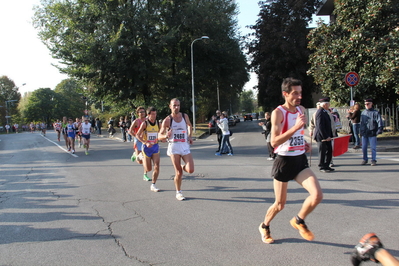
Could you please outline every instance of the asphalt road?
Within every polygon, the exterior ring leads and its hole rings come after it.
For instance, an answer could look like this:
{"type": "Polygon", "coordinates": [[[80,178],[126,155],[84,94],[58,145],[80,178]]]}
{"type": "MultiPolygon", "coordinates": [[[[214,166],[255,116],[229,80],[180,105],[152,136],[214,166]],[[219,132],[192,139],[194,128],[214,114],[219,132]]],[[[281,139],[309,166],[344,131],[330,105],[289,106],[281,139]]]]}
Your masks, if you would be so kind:
{"type": "Polygon", "coordinates": [[[336,173],[318,173],[316,146],[313,147],[312,167],[319,179],[324,193],[324,200],[306,220],[309,227],[315,234],[315,240],[311,242],[305,240],[290,226],[289,221],[298,211],[307,194],[304,189],[294,182],[290,182],[286,207],[272,222],[271,229],[276,242],[270,246],[261,241],[258,227],[274,198],[270,173],[272,162],[266,161],[267,151],[264,138],[256,121],[237,123],[231,140],[235,157],[215,157],[216,135],[196,140],[191,149],[195,160],[195,172],[184,176],[182,188],[187,201],[176,201],[173,181],[174,171],[166,152],[165,144],[161,144],[161,172],[157,185],[161,192],[155,193],[150,191],[150,183],[142,180],[142,166],[130,161],[132,144],[106,138],[92,137],[92,148],[88,156],[84,155],[84,150],[78,148],[75,157],[66,152],[63,142],[59,144],[54,133],[49,131],[45,138],[36,133],[0,135],[0,265],[291,265],[295,266],[322,265],[350,265],[349,254],[362,235],[369,232],[376,232],[386,247],[394,256],[399,257],[399,232],[398,228],[399,208],[399,154],[395,152],[379,152],[377,166],[361,166],[361,153],[347,153],[334,159],[336,173]]]}

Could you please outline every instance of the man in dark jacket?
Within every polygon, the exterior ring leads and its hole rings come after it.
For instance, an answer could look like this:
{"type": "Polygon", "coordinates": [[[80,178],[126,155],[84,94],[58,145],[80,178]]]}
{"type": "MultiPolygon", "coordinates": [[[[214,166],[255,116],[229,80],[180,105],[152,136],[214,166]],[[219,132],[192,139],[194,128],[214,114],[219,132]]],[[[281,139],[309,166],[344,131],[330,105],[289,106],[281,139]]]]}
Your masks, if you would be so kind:
{"type": "Polygon", "coordinates": [[[316,112],[315,121],[314,138],[317,142],[319,150],[319,166],[321,172],[330,172],[336,170],[332,168],[331,169],[330,165],[332,158],[332,138],[333,136],[331,124],[331,119],[329,113],[330,101],[328,97],[327,98],[323,98],[319,100],[321,108],[316,112]]]}
{"type": "Polygon", "coordinates": [[[373,105],[373,99],[365,99],[365,105],[366,109],[361,113],[360,122],[360,134],[362,138],[362,144],[363,160],[361,164],[363,165],[367,164],[368,160],[368,155],[367,153],[368,145],[370,142],[371,154],[371,165],[374,166],[376,165],[376,155],[377,135],[383,133],[383,122],[380,115],[378,111],[374,110],[373,105]]]}

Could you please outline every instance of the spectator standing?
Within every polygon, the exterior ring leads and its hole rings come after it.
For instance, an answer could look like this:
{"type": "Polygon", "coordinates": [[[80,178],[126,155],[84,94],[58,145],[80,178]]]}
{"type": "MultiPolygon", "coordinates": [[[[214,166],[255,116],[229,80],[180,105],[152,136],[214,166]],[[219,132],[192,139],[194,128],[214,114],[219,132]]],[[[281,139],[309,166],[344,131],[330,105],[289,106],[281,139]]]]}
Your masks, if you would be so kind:
{"type": "Polygon", "coordinates": [[[319,100],[321,108],[316,112],[315,123],[314,138],[317,142],[319,151],[319,166],[321,172],[330,172],[336,170],[332,168],[331,169],[330,165],[332,158],[332,139],[333,135],[332,128],[332,123],[329,110],[330,102],[329,97],[323,98],[319,100]]]}
{"type": "Polygon", "coordinates": [[[6,124],[5,126],[6,130],[7,135],[8,134],[10,129],[10,125],[8,124],[6,124]]]}
{"type": "Polygon", "coordinates": [[[91,133],[93,133],[94,135],[96,128],[96,126],[94,117],[93,116],[90,122],[91,126],[91,133]]]}
{"type": "Polygon", "coordinates": [[[119,125],[118,125],[120,129],[123,141],[124,142],[128,141],[127,140],[126,135],[126,123],[124,117],[120,117],[119,125]]]}
{"type": "Polygon", "coordinates": [[[317,102],[316,105],[317,110],[313,114],[309,124],[309,134],[312,139],[313,135],[315,127],[316,115],[317,111],[321,108],[320,106],[320,102],[317,102]]]}
{"type": "Polygon", "coordinates": [[[266,112],[265,115],[265,122],[260,122],[259,125],[262,126],[263,130],[265,130],[261,133],[265,135],[265,137],[268,149],[269,155],[270,156],[266,159],[271,161],[274,160],[276,158],[276,154],[274,153],[274,149],[272,146],[270,141],[271,137],[271,128],[272,124],[271,123],[271,117],[269,112],[266,112]]]}
{"type": "MultiPolygon", "coordinates": [[[[222,151],[226,149],[227,147],[228,152],[227,156],[233,156],[233,150],[229,140],[230,134],[228,123],[227,115],[224,111],[220,116],[220,120],[217,120],[217,126],[221,129],[222,133],[222,138],[220,151],[222,151]]],[[[214,154],[221,157],[221,152],[218,152],[214,154]]]]}
{"type": "Polygon", "coordinates": [[[102,131],[101,133],[102,124],[101,120],[98,118],[96,118],[96,126],[98,134],[99,135],[101,135],[102,131]]]}
{"type": "Polygon", "coordinates": [[[360,131],[360,116],[361,118],[360,106],[357,102],[353,107],[353,109],[349,109],[348,112],[348,118],[349,118],[352,125],[352,132],[354,137],[355,143],[354,149],[355,148],[356,149],[360,148],[360,139],[359,135],[360,131]]]}
{"type": "Polygon", "coordinates": [[[377,164],[376,157],[377,135],[382,134],[383,130],[383,123],[380,115],[378,111],[373,108],[373,99],[365,99],[365,105],[366,109],[361,113],[360,124],[360,134],[362,137],[362,144],[363,160],[361,164],[364,165],[368,163],[368,153],[367,155],[368,146],[370,143],[371,155],[371,165],[374,166],[377,164]]]}
{"type": "Polygon", "coordinates": [[[19,127],[18,123],[16,123],[14,124],[15,132],[18,133],[18,129],[19,127]]]}
{"type": "Polygon", "coordinates": [[[129,134],[129,130],[132,123],[132,120],[127,117],[129,116],[125,116],[125,123],[126,123],[125,127],[126,125],[125,129],[125,133],[127,137],[127,140],[130,142],[132,142],[132,136],[133,135],[129,134]]]}

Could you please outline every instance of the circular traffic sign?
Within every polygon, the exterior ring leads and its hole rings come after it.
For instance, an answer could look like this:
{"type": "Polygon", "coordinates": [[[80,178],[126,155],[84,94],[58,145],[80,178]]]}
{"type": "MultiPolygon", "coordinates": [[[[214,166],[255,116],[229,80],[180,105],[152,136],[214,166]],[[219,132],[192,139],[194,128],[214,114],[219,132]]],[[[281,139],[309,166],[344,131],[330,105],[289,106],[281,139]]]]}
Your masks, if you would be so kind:
{"type": "Polygon", "coordinates": [[[352,87],[358,85],[358,84],[360,80],[360,79],[359,75],[355,72],[350,72],[345,75],[345,82],[348,86],[352,87]]]}

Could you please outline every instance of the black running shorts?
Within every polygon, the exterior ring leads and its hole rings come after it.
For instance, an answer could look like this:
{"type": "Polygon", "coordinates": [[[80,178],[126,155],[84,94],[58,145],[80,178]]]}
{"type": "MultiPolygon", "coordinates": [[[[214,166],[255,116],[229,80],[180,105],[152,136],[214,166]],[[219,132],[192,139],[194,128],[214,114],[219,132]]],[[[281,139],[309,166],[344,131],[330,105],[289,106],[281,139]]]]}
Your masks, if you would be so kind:
{"type": "Polygon", "coordinates": [[[297,175],[303,170],[309,167],[307,158],[308,157],[304,154],[296,156],[282,156],[278,155],[275,160],[273,166],[271,174],[272,178],[282,182],[287,182],[296,178],[297,175]]]}

